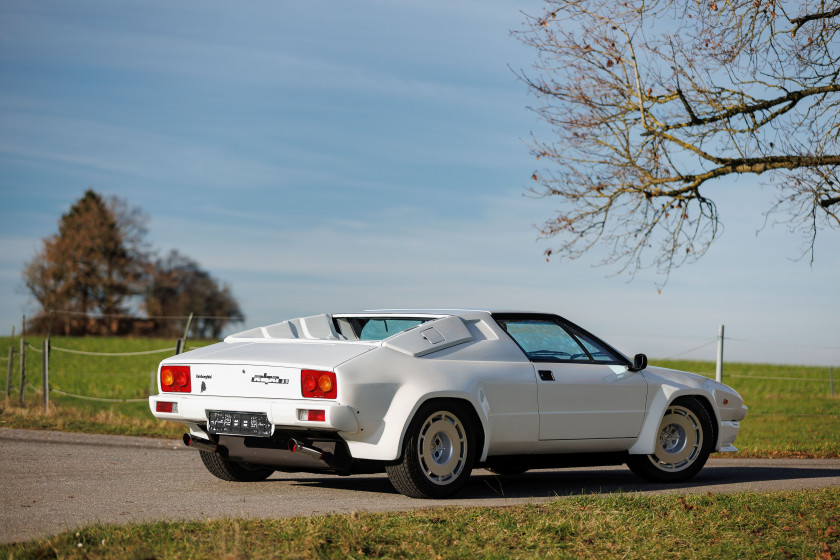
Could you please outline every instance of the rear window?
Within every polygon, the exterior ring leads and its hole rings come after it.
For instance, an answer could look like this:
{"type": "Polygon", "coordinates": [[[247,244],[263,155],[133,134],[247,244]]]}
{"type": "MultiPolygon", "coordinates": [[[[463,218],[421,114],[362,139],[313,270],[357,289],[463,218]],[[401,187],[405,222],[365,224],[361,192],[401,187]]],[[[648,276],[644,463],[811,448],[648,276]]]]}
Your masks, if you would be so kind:
{"type": "Polygon", "coordinates": [[[364,341],[376,341],[388,338],[400,332],[413,328],[430,320],[426,318],[412,318],[400,317],[390,318],[386,317],[364,318],[353,317],[345,319],[349,323],[358,339],[364,341]]]}

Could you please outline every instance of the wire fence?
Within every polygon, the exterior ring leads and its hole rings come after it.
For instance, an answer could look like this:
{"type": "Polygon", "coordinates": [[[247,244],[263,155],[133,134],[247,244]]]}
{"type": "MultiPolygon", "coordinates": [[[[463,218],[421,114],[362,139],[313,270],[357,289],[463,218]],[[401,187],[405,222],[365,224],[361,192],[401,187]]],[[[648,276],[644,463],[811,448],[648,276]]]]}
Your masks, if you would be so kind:
{"type": "MultiPolygon", "coordinates": [[[[8,357],[0,357],[0,361],[7,363],[6,395],[7,399],[15,387],[13,376],[13,366],[17,361],[20,366],[20,381],[16,388],[29,387],[32,391],[43,393],[44,407],[48,411],[49,393],[68,398],[107,403],[132,403],[147,402],[147,398],[123,398],[85,394],[60,387],[49,380],[51,354],[60,354],[110,359],[140,357],[149,357],[160,354],[177,354],[183,351],[183,340],[179,339],[174,347],[170,346],[126,352],[106,352],[77,349],[51,345],[49,338],[43,340],[42,348],[38,348],[30,343],[24,343],[25,338],[20,339],[20,356],[15,356],[14,338],[11,338],[8,357]],[[47,393],[26,382],[26,352],[30,352],[39,357],[42,367],[42,387],[48,387],[47,393]]],[[[735,337],[704,339],[701,345],[693,344],[685,350],[672,354],[662,360],[671,360],[723,342],[733,342],[779,346],[808,350],[817,350],[840,351],[840,346],[788,343],[782,343],[735,337]]],[[[834,383],[834,367],[828,367],[828,377],[803,377],[727,374],[725,378],[789,382],[821,383],[826,388],[832,398],[835,394],[834,383]]],[[[88,371],[83,373],[75,373],[61,372],[60,375],[69,378],[87,376],[114,377],[116,373],[95,373],[88,371]]],[[[149,387],[150,394],[156,390],[155,371],[152,371],[149,387]]],[[[698,337],[685,337],[671,336],[673,338],[696,342],[698,337]]],[[[24,391],[21,390],[20,401],[24,404],[24,391]]],[[[722,354],[719,347],[719,360],[722,354]]]]}
{"type": "MultiPolygon", "coordinates": [[[[49,413],[49,403],[50,395],[93,402],[122,404],[148,402],[148,398],[127,398],[115,396],[88,394],[84,391],[67,389],[56,384],[50,377],[51,363],[62,355],[88,358],[119,359],[123,365],[126,358],[150,358],[156,355],[177,354],[185,350],[183,339],[178,339],[175,345],[149,349],[115,352],[95,351],[52,345],[49,338],[42,339],[40,348],[34,345],[24,337],[20,337],[19,352],[14,339],[10,339],[9,356],[1,358],[4,363],[8,363],[6,383],[6,398],[10,397],[13,391],[20,391],[20,405],[25,406],[26,390],[41,395],[45,412],[49,413]],[[27,379],[27,374],[41,376],[41,385],[39,388],[27,379]],[[15,367],[19,367],[19,379],[15,379],[16,375],[15,367]],[[30,359],[27,364],[27,353],[30,359]]],[[[82,373],[70,371],[61,371],[58,376],[70,382],[85,378],[98,377],[110,379],[121,376],[132,375],[132,371],[108,372],[97,373],[87,370],[82,373]]],[[[156,390],[155,368],[150,375],[148,395],[156,390]]],[[[129,360],[132,367],[137,364],[129,360]]]]}
{"type": "Polygon", "coordinates": [[[167,352],[175,352],[178,346],[145,351],[112,353],[94,352],[75,350],[51,346],[50,350],[78,355],[96,356],[105,357],[119,357],[136,356],[156,354],[167,352]]]}

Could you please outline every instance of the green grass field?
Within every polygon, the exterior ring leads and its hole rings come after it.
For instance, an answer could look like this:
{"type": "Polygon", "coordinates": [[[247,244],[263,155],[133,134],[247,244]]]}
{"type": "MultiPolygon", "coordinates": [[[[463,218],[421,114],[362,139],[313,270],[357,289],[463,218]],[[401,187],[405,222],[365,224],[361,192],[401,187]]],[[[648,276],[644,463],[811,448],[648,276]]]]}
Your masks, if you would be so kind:
{"type": "MultiPolygon", "coordinates": [[[[75,338],[53,337],[50,367],[50,385],[52,389],[93,398],[137,400],[142,402],[106,402],[86,400],[51,392],[51,413],[44,414],[41,406],[42,354],[30,348],[41,349],[41,338],[28,339],[26,407],[19,407],[18,355],[13,366],[13,391],[11,399],[6,400],[0,413],[0,426],[165,437],[178,437],[183,431],[180,425],[158,421],[151,416],[145,399],[156,390],[155,374],[158,361],[172,354],[173,340],[112,338],[75,338]],[[112,354],[168,349],[164,352],[137,356],[105,357],[62,353],[59,348],[112,354]]],[[[741,450],[739,456],[762,457],[840,457],[840,371],[836,371],[835,397],[829,395],[829,368],[726,363],[724,369],[724,380],[742,395],[751,412],[742,425],[736,446],[741,450]]],[[[715,365],[707,362],[661,361],[652,360],[652,364],[700,373],[713,378],[715,365]]],[[[9,340],[0,337],[0,371],[6,373],[9,340]]],[[[192,347],[210,344],[204,340],[188,344],[192,347]]]]}
{"type": "Polygon", "coordinates": [[[439,508],[401,513],[360,513],[270,520],[234,519],[188,522],[161,522],[130,525],[97,525],[19,544],[0,546],[0,559],[61,559],[184,559],[362,558],[475,559],[541,558],[712,559],[831,559],[840,556],[840,488],[820,490],[771,494],[743,493],[728,495],[611,495],[562,498],[549,503],[497,508],[439,508]]]}

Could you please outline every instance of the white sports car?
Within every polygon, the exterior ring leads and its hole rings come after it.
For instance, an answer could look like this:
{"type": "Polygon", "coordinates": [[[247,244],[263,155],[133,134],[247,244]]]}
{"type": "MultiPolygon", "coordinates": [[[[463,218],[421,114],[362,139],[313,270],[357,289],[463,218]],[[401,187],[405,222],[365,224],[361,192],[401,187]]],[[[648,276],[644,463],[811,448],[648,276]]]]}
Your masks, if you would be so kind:
{"type": "Polygon", "coordinates": [[[578,326],[554,314],[468,310],[399,310],[310,316],[230,335],[223,342],[168,358],[159,365],[159,394],[148,399],[155,417],[187,424],[184,443],[199,450],[206,468],[217,477],[232,481],[260,481],[275,472],[330,472],[341,475],[385,470],[393,486],[405,495],[422,498],[451,496],[465,484],[475,466],[503,475],[521,473],[529,469],[626,463],[633,472],[650,481],[678,482],[696,475],[712,451],[736,451],[732,445],[747,410],[738,394],[728,386],[695,374],[647,366],[647,357],[640,353],[632,360],[578,326]]]}

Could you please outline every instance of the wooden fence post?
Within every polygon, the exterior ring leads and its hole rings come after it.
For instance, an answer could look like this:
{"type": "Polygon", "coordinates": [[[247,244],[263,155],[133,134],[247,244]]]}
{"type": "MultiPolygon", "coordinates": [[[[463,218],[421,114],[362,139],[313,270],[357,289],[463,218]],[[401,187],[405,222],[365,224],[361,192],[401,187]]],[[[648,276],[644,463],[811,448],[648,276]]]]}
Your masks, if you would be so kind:
{"type": "Polygon", "coordinates": [[[8,363],[6,385],[6,390],[5,394],[6,398],[10,398],[11,388],[11,378],[13,374],[14,345],[15,330],[15,326],[13,326],[11,338],[10,342],[8,363]]]}
{"type": "Polygon", "coordinates": [[[50,343],[49,338],[42,341],[42,348],[43,354],[42,358],[43,362],[43,405],[45,414],[49,414],[49,361],[50,343]]]}
{"type": "Polygon", "coordinates": [[[25,406],[25,360],[26,356],[25,347],[25,316],[24,314],[22,323],[23,323],[20,342],[20,406],[25,406]]]}
{"type": "Polygon", "coordinates": [[[186,323],[181,349],[178,353],[186,351],[186,344],[191,324],[194,314],[191,312],[186,323]]]}
{"type": "Polygon", "coordinates": [[[722,382],[723,368],[723,359],[724,337],[724,325],[720,325],[719,330],[717,350],[716,375],[716,382],[722,382]]]}

